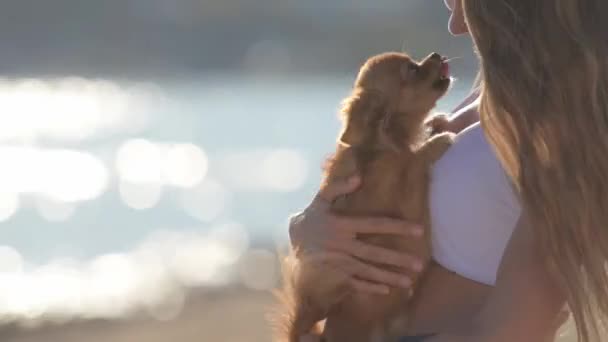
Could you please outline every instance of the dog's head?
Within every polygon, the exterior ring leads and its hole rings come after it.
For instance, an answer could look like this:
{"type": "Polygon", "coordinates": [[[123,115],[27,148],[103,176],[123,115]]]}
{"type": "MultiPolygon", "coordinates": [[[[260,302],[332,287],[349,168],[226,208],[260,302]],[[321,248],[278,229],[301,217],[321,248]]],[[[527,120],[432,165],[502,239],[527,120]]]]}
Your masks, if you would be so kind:
{"type": "Polygon", "coordinates": [[[424,120],[439,99],[446,93],[450,86],[449,67],[445,58],[435,52],[420,62],[417,62],[404,53],[386,53],[370,58],[362,67],[356,80],[353,94],[345,103],[342,111],[345,123],[344,131],[340,140],[345,144],[350,145],[388,138],[388,142],[400,146],[407,143],[404,136],[413,133],[421,128],[424,120]]]}
{"type": "Polygon", "coordinates": [[[449,68],[445,58],[435,52],[420,62],[417,62],[404,53],[387,53],[370,58],[360,70],[355,86],[371,91],[377,92],[384,97],[391,109],[400,112],[409,113],[417,111],[428,113],[435,105],[438,99],[446,93],[450,85],[449,68]]]}

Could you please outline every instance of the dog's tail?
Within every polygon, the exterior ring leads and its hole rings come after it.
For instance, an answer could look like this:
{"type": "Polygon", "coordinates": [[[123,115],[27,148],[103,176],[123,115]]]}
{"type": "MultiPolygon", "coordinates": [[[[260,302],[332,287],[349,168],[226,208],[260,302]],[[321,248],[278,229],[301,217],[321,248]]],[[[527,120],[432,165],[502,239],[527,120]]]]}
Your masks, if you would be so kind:
{"type": "Polygon", "coordinates": [[[301,268],[298,266],[298,262],[293,254],[284,258],[281,264],[283,279],[282,288],[274,292],[276,298],[278,303],[271,315],[271,320],[274,330],[275,342],[300,342],[301,337],[305,335],[320,336],[322,332],[320,322],[326,313],[307,295],[307,287],[315,285],[309,283],[309,279],[300,272],[301,268]]]}

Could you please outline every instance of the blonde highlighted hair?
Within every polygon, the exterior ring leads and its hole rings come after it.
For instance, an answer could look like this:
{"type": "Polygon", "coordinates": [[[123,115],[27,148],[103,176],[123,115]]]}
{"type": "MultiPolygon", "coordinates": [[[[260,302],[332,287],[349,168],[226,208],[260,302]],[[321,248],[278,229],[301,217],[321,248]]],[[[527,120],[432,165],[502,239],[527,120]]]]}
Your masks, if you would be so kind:
{"type": "Polygon", "coordinates": [[[548,268],[565,293],[576,323],[580,342],[606,340],[600,336],[608,322],[608,20],[608,0],[463,0],[465,15],[480,58],[482,83],[480,111],[484,129],[517,190],[530,223],[546,256],[548,268]]]}

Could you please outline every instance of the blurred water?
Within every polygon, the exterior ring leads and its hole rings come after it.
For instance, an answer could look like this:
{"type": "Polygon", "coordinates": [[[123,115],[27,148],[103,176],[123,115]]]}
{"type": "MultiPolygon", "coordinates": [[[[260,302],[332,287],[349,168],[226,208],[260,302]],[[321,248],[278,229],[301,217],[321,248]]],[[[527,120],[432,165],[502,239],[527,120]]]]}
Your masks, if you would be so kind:
{"type": "MultiPolygon", "coordinates": [[[[370,54],[404,49],[419,59],[434,50],[456,59],[454,75],[470,75],[478,69],[469,38],[454,39],[445,29],[448,13],[442,1],[361,0],[323,1],[287,1],[111,0],[92,2],[67,0],[43,1],[3,1],[1,74],[20,78],[0,79],[0,340],[5,341],[201,341],[269,341],[268,327],[262,318],[272,300],[266,291],[276,285],[279,274],[274,244],[287,242],[286,217],[307,204],[318,187],[321,163],[332,150],[339,127],[335,110],[348,92],[356,69],[370,54]],[[135,317],[130,323],[80,323],[80,319],[135,317]],[[15,321],[36,329],[28,332],[13,330],[5,321],[15,321]],[[140,323],[138,312],[163,323],[140,323]],[[49,320],[60,325],[49,330],[37,324],[49,320]]],[[[471,82],[465,78],[439,105],[439,110],[451,109],[466,92],[471,82]]]]}
{"type": "MultiPolygon", "coordinates": [[[[162,82],[115,82],[91,80],[4,81],[0,93],[7,101],[0,101],[0,160],[4,165],[0,178],[5,199],[0,198],[1,207],[6,207],[0,232],[0,241],[16,248],[35,261],[72,253],[85,257],[105,252],[127,249],[153,231],[160,229],[203,229],[213,223],[236,221],[244,224],[254,236],[270,237],[284,224],[286,215],[306,204],[318,184],[321,162],[332,150],[339,127],[336,114],[339,102],[348,92],[352,80],[350,76],[313,77],[293,79],[249,78],[211,75],[202,80],[162,82]],[[46,177],[53,165],[56,173],[66,172],[62,184],[55,184],[56,194],[27,189],[34,181],[56,183],[58,178],[46,177]],[[51,165],[39,165],[38,159],[53,159],[53,155],[35,154],[36,150],[51,152],[72,151],[81,153],[82,158],[58,155],[51,165]],[[56,97],[43,94],[62,88],[64,93],[73,92],[58,106],[56,97]],[[52,219],[53,211],[64,212],[65,218],[59,222],[52,219]],[[73,184],[83,194],[65,194],[73,184]],[[145,203],[128,203],[130,194],[145,203]],[[21,189],[11,189],[19,179],[24,183],[21,189]],[[168,170],[169,165],[178,168],[180,164],[187,170],[168,170]],[[141,170],[124,170],[138,165],[141,170]],[[15,88],[22,92],[13,94],[15,88]]],[[[447,110],[465,95],[470,81],[461,81],[439,105],[437,110],[447,110]]]]}
{"type": "MultiPolygon", "coordinates": [[[[263,241],[286,241],[286,217],[306,205],[318,187],[321,161],[332,151],[339,127],[336,113],[340,100],[347,95],[353,76],[325,75],[271,78],[224,75],[208,75],[202,79],[147,82],[83,79],[5,80],[0,83],[0,209],[0,272],[5,296],[0,296],[0,314],[35,316],[55,311],[73,315],[111,316],[128,312],[132,307],[162,305],[180,305],[184,298],[167,295],[176,293],[175,286],[195,286],[241,282],[252,289],[272,288],[276,275],[269,250],[258,249],[263,241]],[[108,298],[120,299],[122,306],[107,305],[108,298]],[[149,289],[150,282],[161,288],[149,289]]],[[[438,106],[438,110],[448,110],[466,95],[470,81],[460,81],[438,106]]]]}

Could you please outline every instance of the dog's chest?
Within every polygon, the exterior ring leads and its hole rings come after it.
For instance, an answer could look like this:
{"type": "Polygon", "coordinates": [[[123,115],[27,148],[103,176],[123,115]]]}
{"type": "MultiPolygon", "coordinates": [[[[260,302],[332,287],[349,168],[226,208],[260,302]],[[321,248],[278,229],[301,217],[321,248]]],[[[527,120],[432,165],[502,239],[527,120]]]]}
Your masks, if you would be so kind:
{"type": "Polygon", "coordinates": [[[362,178],[362,184],[357,191],[343,198],[341,203],[336,203],[339,210],[350,214],[373,215],[415,220],[423,218],[427,202],[428,182],[428,166],[423,164],[422,160],[414,155],[404,159],[399,158],[393,154],[376,158],[363,165],[361,170],[362,178]]]}

